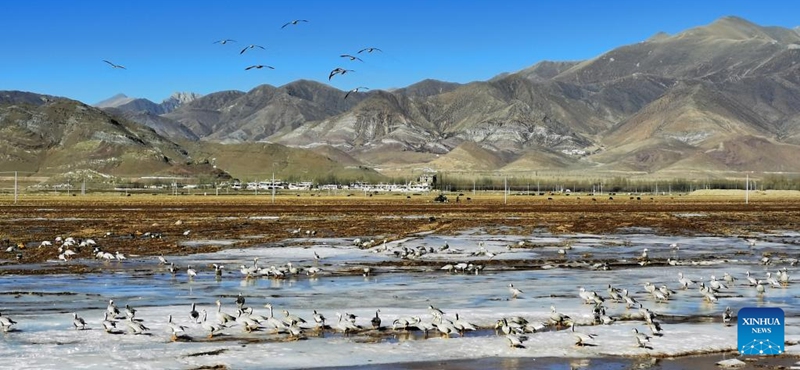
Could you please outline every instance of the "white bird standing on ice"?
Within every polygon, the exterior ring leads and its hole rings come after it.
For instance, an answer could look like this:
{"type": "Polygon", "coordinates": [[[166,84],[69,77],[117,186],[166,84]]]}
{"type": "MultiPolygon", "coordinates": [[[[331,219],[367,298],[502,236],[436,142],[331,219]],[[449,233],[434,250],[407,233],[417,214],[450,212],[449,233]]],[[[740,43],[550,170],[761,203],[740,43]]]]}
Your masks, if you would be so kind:
{"type": "Polygon", "coordinates": [[[715,275],[711,275],[710,277],[709,286],[712,290],[716,292],[720,290],[721,289],[728,289],[728,287],[720,282],[716,279],[715,275]]]}
{"type": "Polygon", "coordinates": [[[726,272],[723,275],[723,280],[728,283],[729,286],[734,286],[735,284],[735,280],[736,280],[733,276],[726,272]]]}
{"type": "Polygon", "coordinates": [[[509,341],[509,346],[513,348],[525,348],[524,344],[523,346],[523,341],[527,340],[527,336],[524,336],[512,334],[508,334],[504,337],[509,341]]]}
{"type": "Polygon", "coordinates": [[[732,312],[730,307],[728,306],[723,313],[723,322],[725,326],[730,326],[730,323],[732,319],[732,312]]]}
{"type": "Polygon", "coordinates": [[[751,286],[755,286],[758,285],[758,281],[754,278],[751,275],[749,271],[747,271],[746,274],[747,279],[749,283],[751,286]]]}
{"type": "Polygon", "coordinates": [[[197,274],[196,270],[191,267],[191,265],[188,265],[187,270],[187,274],[190,279],[191,279],[197,276],[197,274]]]}
{"type": "Polygon", "coordinates": [[[203,319],[201,323],[201,325],[205,330],[209,332],[208,339],[212,338],[214,334],[223,330],[224,326],[223,325],[215,324],[212,323],[207,320],[207,314],[206,309],[202,310],[203,315],[203,319]]]}
{"type": "Polygon", "coordinates": [[[84,330],[86,325],[86,324],[83,318],[79,317],[77,313],[73,313],[73,326],[74,326],[76,330],[84,330]]]}
{"type": "Polygon", "coordinates": [[[778,280],[781,284],[782,285],[788,285],[790,280],[786,267],[785,267],[778,271],[778,280]]]}
{"type": "Polygon", "coordinates": [[[512,295],[512,299],[515,299],[524,292],[512,285],[514,284],[509,284],[508,286],[510,291],[512,295]]]}
{"type": "Polygon", "coordinates": [[[190,313],[190,317],[195,323],[199,323],[199,313],[200,312],[196,311],[196,304],[194,303],[192,303],[190,313]]]}
{"type": "Polygon", "coordinates": [[[217,315],[217,319],[218,323],[222,325],[226,325],[230,322],[235,322],[236,318],[231,315],[221,311],[221,302],[220,300],[216,300],[216,304],[218,307],[217,315]]]}
{"type": "Polygon", "coordinates": [[[0,326],[4,332],[7,332],[12,329],[10,328],[14,325],[18,323],[17,322],[6,316],[2,316],[2,313],[0,313],[0,326]]]}
{"type": "Polygon", "coordinates": [[[133,333],[134,334],[141,334],[148,330],[150,329],[145,326],[140,322],[136,321],[135,321],[133,317],[129,317],[129,318],[126,322],[126,323],[133,333]]]}
{"type": "Polygon", "coordinates": [[[771,271],[766,273],[767,277],[767,283],[769,283],[773,288],[777,287],[781,287],[781,285],[776,278],[772,277],[771,271]]]}
{"type": "Polygon", "coordinates": [[[108,312],[104,312],[104,319],[102,323],[104,330],[108,333],[115,333],[116,331],[116,324],[114,320],[113,322],[113,318],[109,319],[109,314],[108,312]]]}
{"type": "Polygon", "coordinates": [[[679,281],[683,287],[685,289],[686,289],[690,286],[695,284],[695,282],[688,278],[684,277],[683,273],[681,272],[678,273],[679,277],[679,281]]]}
{"type": "Polygon", "coordinates": [[[593,342],[596,335],[594,334],[589,334],[575,331],[575,323],[570,321],[570,326],[574,337],[575,337],[576,341],[575,345],[580,346],[584,346],[588,344],[588,342],[593,342]]]}
{"type": "Polygon", "coordinates": [[[555,306],[551,304],[551,313],[549,317],[552,322],[556,325],[561,325],[568,321],[572,319],[567,315],[557,312],[555,306]]]}
{"type": "Polygon", "coordinates": [[[760,280],[758,280],[756,285],[756,289],[759,296],[764,294],[765,290],[764,286],[762,285],[762,281],[760,280]]]}
{"type": "Polygon", "coordinates": [[[634,333],[638,346],[642,348],[648,348],[648,346],[647,346],[650,342],[651,337],[643,333],[640,333],[637,328],[633,328],[632,331],[634,333]]]}
{"type": "Polygon", "coordinates": [[[170,338],[174,341],[177,340],[179,336],[183,335],[185,332],[186,327],[173,323],[172,319],[172,315],[168,315],[168,325],[172,333],[172,337],[170,338]]]}
{"type": "Polygon", "coordinates": [[[120,315],[120,312],[116,306],[113,299],[108,301],[110,302],[109,303],[107,307],[107,312],[112,316],[110,317],[115,318],[120,315]]]}

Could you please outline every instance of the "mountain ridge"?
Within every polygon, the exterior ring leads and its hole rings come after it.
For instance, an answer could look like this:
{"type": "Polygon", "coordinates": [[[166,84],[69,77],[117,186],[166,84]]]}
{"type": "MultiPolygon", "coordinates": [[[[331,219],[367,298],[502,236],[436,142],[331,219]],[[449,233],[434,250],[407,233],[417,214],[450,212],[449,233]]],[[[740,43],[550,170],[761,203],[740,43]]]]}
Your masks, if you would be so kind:
{"type": "MultiPolygon", "coordinates": [[[[298,80],[280,86],[260,85],[248,91],[222,91],[186,100],[166,114],[115,113],[153,128],[158,134],[199,147],[204,143],[245,145],[266,143],[329,154],[329,158],[344,161],[349,165],[379,168],[390,175],[419,168],[471,168],[483,172],[524,171],[527,165],[532,169],[571,171],[577,175],[608,171],[633,171],[655,175],[697,170],[718,173],[747,170],[800,172],[800,166],[784,154],[800,146],[800,33],[795,29],[760,26],[739,17],[723,17],[709,24],[672,34],[658,33],[640,42],[618,47],[584,61],[541,61],[516,72],[500,73],[489,80],[460,84],[429,79],[399,89],[346,92],[316,81],[298,80]]],[[[17,95],[14,99],[35,102],[48,101],[47,97],[17,95]]]]}
{"type": "Polygon", "coordinates": [[[95,107],[102,108],[114,108],[125,112],[142,113],[146,113],[160,115],[171,112],[181,106],[189,103],[201,97],[201,94],[189,92],[175,92],[165,99],[160,103],[156,103],[148,99],[142,98],[133,98],[121,93],[120,93],[94,104],[95,107]]]}

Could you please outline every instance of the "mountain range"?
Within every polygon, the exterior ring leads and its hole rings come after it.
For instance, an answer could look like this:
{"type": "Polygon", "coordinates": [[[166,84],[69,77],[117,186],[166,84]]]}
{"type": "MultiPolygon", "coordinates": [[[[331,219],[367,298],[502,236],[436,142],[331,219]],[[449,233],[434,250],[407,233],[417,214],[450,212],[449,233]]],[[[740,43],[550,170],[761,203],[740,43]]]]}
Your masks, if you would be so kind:
{"type": "Polygon", "coordinates": [[[171,112],[182,105],[189,103],[203,96],[197,93],[185,92],[176,92],[158,104],[143,98],[132,98],[120,93],[93,105],[100,108],[116,108],[122,111],[137,112],[144,112],[159,115],[171,112]]]}
{"type": "MultiPolygon", "coordinates": [[[[261,164],[240,165],[241,157],[220,155],[226,153],[259,153],[269,146],[275,155],[263,160],[282,164],[274,158],[301,158],[299,150],[329,161],[333,169],[361,169],[359,174],[405,176],[429,168],[442,171],[521,174],[537,172],[571,176],[722,177],[741,172],[800,172],[800,162],[793,159],[800,151],[800,34],[797,29],[760,26],[738,17],[724,17],[710,24],[671,35],[660,33],[638,43],[619,47],[587,61],[543,61],[521,71],[500,74],[489,80],[464,84],[427,80],[392,91],[374,90],[349,94],[316,81],[300,80],[281,86],[260,85],[249,91],[223,91],[206,95],[180,94],[159,104],[119,95],[90,107],[78,104],[107,121],[116,120],[133,133],[135,123],[149,127],[150,135],[140,136],[150,151],[181,147],[192,158],[214,155],[220,168],[233,169],[231,175],[271,172],[261,164]]],[[[45,111],[60,99],[27,93],[0,92],[0,131],[19,123],[19,119],[45,118],[81,122],[87,118],[85,111],[70,108],[51,118],[45,111]]],[[[59,137],[38,138],[35,129],[13,143],[0,138],[0,153],[8,155],[15,145],[52,145],[59,137]]],[[[15,161],[34,161],[16,150],[15,161]]],[[[48,156],[43,154],[38,168],[45,170],[48,156]]],[[[172,152],[167,156],[183,162],[186,158],[172,152]]],[[[105,144],[95,132],[86,134],[105,144]]]]}

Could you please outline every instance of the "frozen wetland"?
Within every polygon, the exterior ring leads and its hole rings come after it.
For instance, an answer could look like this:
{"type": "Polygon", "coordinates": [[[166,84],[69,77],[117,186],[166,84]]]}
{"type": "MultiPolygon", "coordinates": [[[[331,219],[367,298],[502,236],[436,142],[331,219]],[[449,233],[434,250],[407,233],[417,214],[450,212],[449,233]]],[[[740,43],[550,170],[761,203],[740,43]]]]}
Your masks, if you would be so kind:
{"type": "MultiPolygon", "coordinates": [[[[127,368],[191,368],[220,365],[238,369],[327,367],[500,357],[565,357],[569,358],[652,357],[665,358],[699,354],[736,353],[736,312],[743,307],[781,307],[786,313],[786,353],[800,353],[800,305],[795,258],[800,254],[800,235],[788,231],[745,238],[704,236],[690,237],[661,236],[642,228],[614,235],[553,235],[548,233],[491,235],[478,228],[455,235],[420,234],[384,243],[381,236],[362,237],[358,247],[352,238],[294,238],[279,244],[178,257],[163,256],[179,269],[174,275],[157,258],[129,256],[125,261],[92,262],[106,267],[103,274],[65,275],[7,275],[1,279],[0,312],[17,322],[0,339],[0,357],[14,362],[15,369],[67,368],[86,369],[123,366],[127,368]],[[220,311],[236,316],[239,293],[256,315],[268,316],[267,302],[273,306],[275,318],[284,319],[283,309],[306,320],[299,334],[280,333],[264,324],[249,332],[241,320],[208,337],[209,332],[190,317],[191,304],[208,312],[208,321],[217,322],[217,299],[221,301],[220,311]],[[478,330],[443,335],[435,328],[427,332],[393,322],[416,316],[425,323],[438,322],[429,306],[441,309],[444,319],[454,321],[456,313],[478,330]],[[110,298],[123,313],[126,304],[136,309],[135,318],[150,329],[142,335],[132,335],[124,319],[117,322],[118,331],[106,332],[101,324],[110,298]],[[524,334],[523,348],[511,347],[503,331],[494,329],[498,320],[518,316],[524,318],[538,329],[524,334]],[[611,299],[608,285],[624,290],[655,315],[664,332],[653,336],[639,307],[611,299]],[[580,287],[603,298],[606,315],[616,320],[609,325],[594,323],[593,307],[579,296],[580,287]],[[552,324],[551,306],[577,323],[575,332],[596,335],[582,346],[576,345],[576,336],[570,329],[552,324]],[[717,302],[710,302],[699,289],[700,281],[709,286],[712,275],[731,287],[716,292],[717,302]],[[272,266],[284,270],[285,277],[247,276],[239,270],[251,268],[256,263],[265,272],[272,266]],[[673,290],[668,299],[658,299],[643,286],[647,282],[673,290]],[[356,314],[355,330],[342,331],[336,314],[356,314]],[[782,268],[789,275],[789,282],[771,287],[766,274],[776,277],[782,268]],[[173,342],[167,316],[187,329],[173,342]],[[763,295],[747,283],[747,271],[765,286],[763,295]],[[312,317],[315,310],[327,318],[328,329],[319,329],[312,317]],[[637,344],[633,328],[652,337],[644,347],[637,344]],[[731,326],[723,325],[722,312],[730,306],[735,314],[731,326]],[[86,320],[86,330],[77,330],[73,324],[73,312],[86,320]],[[696,283],[683,290],[678,272],[696,283]],[[370,323],[378,309],[382,322],[377,329],[370,323]],[[189,264],[199,272],[193,279],[186,276],[189,264]],[[212,264],[225,265],[221,276],[216,276],[212,264]],[[722,280],[725,273],[735,278],[733,285],[722,280]],[[514,299],[509,284],[522,291],[514,299]],[[288,271],[287,263],[300,270],[295,275],[288,271]]],[[[20,269],[38,268],[32,264],[4,267],[20,269]]]]}

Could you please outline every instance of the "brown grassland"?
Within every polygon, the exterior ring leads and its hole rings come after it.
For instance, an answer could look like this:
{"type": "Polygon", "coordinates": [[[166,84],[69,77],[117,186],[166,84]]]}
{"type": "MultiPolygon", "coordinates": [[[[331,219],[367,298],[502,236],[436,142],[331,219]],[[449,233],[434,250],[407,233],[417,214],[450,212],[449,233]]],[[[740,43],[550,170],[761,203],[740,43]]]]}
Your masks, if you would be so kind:
{"type": "MultiPolygon", "coordinates": [[[[800,223],[800,192],[783,191],[751,192],[746,205],[744,191],[699,191],[688,194],[652,195],[615,195],[557,194],[544,196],[489,194],[448,194],[449,202],[439,203],[432,201],[437,194],[411,195],[380,194],[369,196],[359,193],[348,195],[329,195],[325,193],[283,193],[276,196],[273,204],[271,195],[181,196],[138,194],[128,196],[113,194],[67,196],[63,194],[23,195],[15,205],[11,195],[0,196],[0,274],[9,272],[2,265],[40,262],[57,259],[56,247],[38,247],[45,240],[54,240],[56,236],[94,239],[103,250],[113,253],[118,251],[130,256],[180,255],[211,252],[227,248],[244,248],[267,243],[278,243],[288,238],[325,237],[374,239],[379,243],[422,232],[448,234],[479,227],[491,234],[513,233],[523,235],[543,230],[558,234],[575,233],[610,234],[629,227],[651,228],[655,233],[670,235],[731,235],[745,237],[757,232],[772,230],[795,230],[800,223]],[[216,240],[237,239],[234,245],[213,244],[198,246],[184,246],[181,242],[193,240],[216,240]],[[21,249],[11,254],[4,251],[15,244],[21,249]],[[162,236],[158,238],[145,237],[149,233],[162,236]]],[[[103,268],[87,262],[94,258],[91,248],[82,248],[75,260],[67,264],[46,264],[44,268],[25,270],[29,273],[68,273],[98,272],[103,268]]]]}

